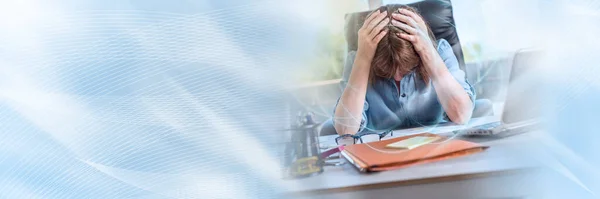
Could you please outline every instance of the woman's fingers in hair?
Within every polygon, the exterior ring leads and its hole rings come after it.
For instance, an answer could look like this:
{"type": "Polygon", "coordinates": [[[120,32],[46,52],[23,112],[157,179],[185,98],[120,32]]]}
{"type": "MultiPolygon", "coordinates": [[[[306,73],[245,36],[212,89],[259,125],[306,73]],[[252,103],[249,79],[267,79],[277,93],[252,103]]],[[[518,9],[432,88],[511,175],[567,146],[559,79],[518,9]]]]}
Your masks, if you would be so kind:
{"type": "Polygon", "coordinates": [[[419,22],[423,21],[421,17],[415,13],[407,9],[406,9],[401,8],[397,10],[402,14],[403,14],[412,18],[416,21],[419,22]]]}
{"type": "Polygon", "coordinates": [[[375,19],[380,15],[381,15],[381,13],[378,9],[377,11],[375,11],[368,15],[364,22],[363,23],[362,28],[367,28],[374,20],[375,19]]]}
{"type": "Polygon", "coordinates": [[[417,34],[417,30],[414,28],[406,24],[396,20],[392,20],[392,24],[397,27],[398,27],[403,30],[412,35],[417,34]]]}
{"type": "Polygon", "coordinates": [[[368,15],[364,21],[362,26],[360,27],[367,27],[367,26],[373,19],[374,18],[380,14],[380,11],[378,10],[368,15]]]}
{"type": "Polygon", "coordinates": [[[373,28],[373,29],[369,34],[371,38],[375,38],[389,23],[389,18],[386,17],[386,18],[381,21],[380,22],[377,26],[373,28]]]}
{"type": "Polygon", "coordinates": [[[387,33],[387,31],[385,30],[383,31],[381,31],[373,40],[374,42],[378,44],[383,38],[387,33]]]}
{"type": "MultiPolygon", "coordinates": [[[[377,26],[377,25],[381,23],[384,18],[387,18],[387,11],[385,11],[381,13],[369,22],[369,25],[367,27],[367,31],[368,33],[372,33],[377,26]]],[[[378,33],[379,31],[375,32],[378,33]]]]}
{"type": "Polygon", "coordinates": [[[403,22],[408,25],[414,27],[412,28],[417,28],[418,26],[418,25],[415,20],[411,17],[407,16],[408,15],[398,14],[394,13],[393,15],[392,13],[392,17],[397,20],[401,22],[403,22]]]}
{"type": "Polygon", "coordinates": [[[411,42],[411,43],[416,41],[416,37],[417,38],[415,35],[411,35],[404,33],[396,33],[396,35],[403,39],[404,39],[411,42]]]}

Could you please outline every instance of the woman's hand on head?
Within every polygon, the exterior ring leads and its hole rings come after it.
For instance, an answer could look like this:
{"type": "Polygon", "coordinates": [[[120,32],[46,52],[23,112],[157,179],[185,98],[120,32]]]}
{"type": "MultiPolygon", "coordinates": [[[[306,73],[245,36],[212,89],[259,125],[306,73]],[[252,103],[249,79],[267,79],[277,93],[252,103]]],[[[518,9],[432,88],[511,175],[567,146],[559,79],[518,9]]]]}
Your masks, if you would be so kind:
{"type": "Polygon", "coordinates": [[[357,58],[363,58],[370,62],[373,58],[378,44],[381,40],[387,33],[387,29],[384,28],[389,24],[389,19],[387,16],[387,11],[381,12],[379,10],[374,12],[366,18],[364,23],[358,32],[358,41],[357,58]]]}
{"type": "Polygon", "coordinates": [[[392,16],[394,20],[392,20],[392,24],[400,28],[407,33],[397,33],[399,37],[409,41],[413,44],[416,52],[421,56],[422,56],[426,53],[436,52],[433,46],[433,42],[430,38],[428,34],[428,28],[424,20],[418,15],[409,10],[405,9],[399,9],[399,13],[393,13],[392,16]]]}

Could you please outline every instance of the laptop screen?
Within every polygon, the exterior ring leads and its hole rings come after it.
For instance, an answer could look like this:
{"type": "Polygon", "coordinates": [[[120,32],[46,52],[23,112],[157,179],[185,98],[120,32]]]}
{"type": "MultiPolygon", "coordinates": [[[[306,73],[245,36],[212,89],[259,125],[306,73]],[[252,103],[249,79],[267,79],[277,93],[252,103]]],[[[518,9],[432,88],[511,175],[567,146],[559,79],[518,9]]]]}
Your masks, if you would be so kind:
{"type": "Polygon", "coordinates": [[[513,124],[519,122],[534,120],[541,114],[541,99],[543,87],[542,88],[541,80],[542,76],[540,72],[540,60],[543,55],[543,52],[538,50],[521,50],[515,54],[512,67],[511,69],[509,83],[507,89],[507,93],[502,116],[502,122],[505,124],[513,124]]]}

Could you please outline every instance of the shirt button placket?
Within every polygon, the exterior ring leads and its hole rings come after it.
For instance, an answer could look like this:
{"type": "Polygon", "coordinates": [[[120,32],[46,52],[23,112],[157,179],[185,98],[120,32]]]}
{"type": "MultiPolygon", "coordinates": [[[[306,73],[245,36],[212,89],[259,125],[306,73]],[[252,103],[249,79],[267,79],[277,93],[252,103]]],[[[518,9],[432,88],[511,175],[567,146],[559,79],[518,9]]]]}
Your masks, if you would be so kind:
{"type": "Polygon", "coordinates": [[[399,87],[400,86],[402,94],[401,92],[400,96],[402,101],[406,101],[406,96],[407,96],[406,94],[407,90],[406,90],[407,88],[403,85],[405,85],[408,77],[408,75],[404,75],[406,76],[402,78],[400,82],[400,83],[399,87]]]}

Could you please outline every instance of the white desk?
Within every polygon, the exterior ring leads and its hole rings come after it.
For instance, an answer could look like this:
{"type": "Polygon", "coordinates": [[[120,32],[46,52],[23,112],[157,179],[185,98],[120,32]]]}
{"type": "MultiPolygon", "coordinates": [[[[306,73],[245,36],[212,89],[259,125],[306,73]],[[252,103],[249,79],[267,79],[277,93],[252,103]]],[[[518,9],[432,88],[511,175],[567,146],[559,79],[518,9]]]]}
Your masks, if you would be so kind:
{"type": "MultiPolygon", "coordinates": [[[[485,144],[491,147],[484,152],[458,158],[431,163],[417,165],[407,168],[389,171],[370,173],[359,173],[351,164],[335,167],[325,167],[323,174],[300,179],[293,180],[294,186],[287,191],[290,196],[303,197],[342,197],[359,198],[377,196],[373,198],[385,197],[400,198],[487,198],[531,196],[534,192],[534,183],[528,181],[533,179],[534,171],[540,166],[537,161],[530,159],[530,155],[541,149],[529,141],[541,132],[535,131],[502,138],[458,138],[485,144]],[[477,190],[471,189],[478,186],[477,190]],[[402,197],[398,197],[400,192],[402,197]]],[[[434,128],[424,127],[394,131],[394,137],[423,132],[443,133],[465,127],[445,124],[434,128]]],[[[494,121],[497,117],[474,119],[468,126],[494,121]]],[[[334,136],[324,136],[319,139],[322,145],[333,144],[334,136]]]]}

